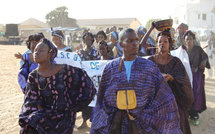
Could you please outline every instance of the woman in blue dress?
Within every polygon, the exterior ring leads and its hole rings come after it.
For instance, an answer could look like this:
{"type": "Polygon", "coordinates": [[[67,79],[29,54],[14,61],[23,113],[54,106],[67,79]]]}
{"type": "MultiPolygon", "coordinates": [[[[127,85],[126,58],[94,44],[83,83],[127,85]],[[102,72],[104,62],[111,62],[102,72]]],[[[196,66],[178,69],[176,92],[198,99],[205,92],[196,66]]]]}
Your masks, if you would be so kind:
{"type": "Polygon", "coordinates": [[[38,65],[35,61],[34,63],[33,56],[34,50],[37,44],[40,40],[40,39],[44,38],[44,35],[41,33],[37,33],[39,34],[31,35],[29,36],[27,41],[26,42],[27,47],[29,50],[30,51],[23,54],[23,55],[19,53],[15,54],[15,57],[19,59],[22,59],[20,60],[24,63],[21,66],[20,70],[18,74],[18,82],[21,88],[23,93],[25,93],[25,90],[28,76],[30,72],[31,72],[38,67],[38,65]]]}

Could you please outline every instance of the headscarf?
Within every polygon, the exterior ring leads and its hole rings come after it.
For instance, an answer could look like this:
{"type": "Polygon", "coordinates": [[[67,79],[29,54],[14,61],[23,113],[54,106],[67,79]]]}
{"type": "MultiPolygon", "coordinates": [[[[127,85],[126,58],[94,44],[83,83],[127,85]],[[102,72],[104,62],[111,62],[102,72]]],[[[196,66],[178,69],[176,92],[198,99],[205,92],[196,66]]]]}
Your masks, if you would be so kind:
{"type": "Polygon", "coordinates": [[[183,23],[181,23],[177,28],[176,30],[177,32],[180,27],[183,31],[184,34],[188,29],[188,25],[183,23]]]}
{"type": "Polygon", "coordinates": [[[137,29],[137,33],[139,33],[141,35],[145,35],[147,30],[146,29],[145,27],[141,25],[141,27],[140,25],[137,29]]]}
{"type": "Polygon", "coordinates": [[[114,40],[118,40],[118,33],[116,32],[111,32],[112,36],[116,39],[114,40]]]}
{"type": "Polygon", "coordinates": [[[40,40],[40,42],[45,44],[48,45],[49,49],[50,48],[49,52],[51,53],[51,57],[50,60],[52,63],[57,55],[57,49],[53,44],[52,42],[45,38],[44,38],[40,40]]]}
{"type": "Polygon", "coordinates": [[[184,34],[183,37],[185,40],[185,37],[189,35],[193,37],[194,41],[195,39],[195,35],[191,30],[187,30],[184,34]]]}
{"type": "Polygon", "coordinates": [[[59,30],[54,30],[56,31],[52,31],[52,36],[56,36],[59,37],[64,41],[65,38],[63,32],[59,30]]]}

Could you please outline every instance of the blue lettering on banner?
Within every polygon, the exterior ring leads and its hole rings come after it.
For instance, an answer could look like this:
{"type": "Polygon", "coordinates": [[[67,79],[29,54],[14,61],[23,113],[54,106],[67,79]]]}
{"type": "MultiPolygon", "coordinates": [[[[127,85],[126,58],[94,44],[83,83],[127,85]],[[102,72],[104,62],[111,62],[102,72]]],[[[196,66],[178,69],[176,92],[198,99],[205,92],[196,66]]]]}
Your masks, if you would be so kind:
{"type": "Polygon", "coordinates": [[[64,59],[70,59],[70,55],[69,57],[70,53],[69,52],[65,53],[66,52],[60,52],[58,56],[57,54],[57,58],[64,59]]]}
{"type": "Polygon", "coordinates": [[[78,55],[76,53],[73,58],[74,61],[78,61],[78,55]]]}
{"type": "Polygon", "coordinates": [[[62,52],[60,52],[61,57],[59,58],[64,58],[64,53],[62,52]]]}
{"type": "Polygon", "coordinates": [[[67,59],[70,59],[69,54],[71,53],[66,53],[67,57],[67,59]]]}
{"type": "Polygon", "coordinates": [[[90,65],[91,69],[99,70],[99,62],[90,62],[90,65]]]}
{"type": "Polygon", "coordinates": [[[96,88],[97,88],[98,90],[101,79],[101,75],[95,75],[91,77],[91,81],[92,80],[95,87],[96,88]]]}

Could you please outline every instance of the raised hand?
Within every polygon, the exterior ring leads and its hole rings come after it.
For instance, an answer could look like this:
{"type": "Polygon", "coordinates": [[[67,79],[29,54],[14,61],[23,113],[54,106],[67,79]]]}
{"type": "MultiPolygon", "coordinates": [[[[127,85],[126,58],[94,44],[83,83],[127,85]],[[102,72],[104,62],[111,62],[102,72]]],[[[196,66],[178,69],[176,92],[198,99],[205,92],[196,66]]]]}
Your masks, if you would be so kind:
{"type": "Polygon", "coordinates": [[[13,55],[17,58],[15,59],[20,59],[24,61],[24,59],[21,53],[17,52],[19,53],[17,53],[13,55]]]}

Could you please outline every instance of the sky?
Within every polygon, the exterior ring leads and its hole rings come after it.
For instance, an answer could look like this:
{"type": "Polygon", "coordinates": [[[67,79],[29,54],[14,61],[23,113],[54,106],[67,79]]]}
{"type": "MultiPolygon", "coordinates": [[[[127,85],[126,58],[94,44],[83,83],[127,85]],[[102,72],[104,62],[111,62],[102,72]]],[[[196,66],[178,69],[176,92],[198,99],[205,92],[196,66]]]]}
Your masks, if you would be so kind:
{"type": "Polygon", "coordinates": [[[44,22],[46,21],[45,18],[46,14],[58,7],[63,6],[68,7],[69,17],[77,19],[91,19],[114,18],[137,18],[143,25],[148,20],[152,18],[159,18],[166,19],[172,13],[176,6],[178,6],[186,0],[0,0],[0,24],[15,23],[20,23],[30,18],[34,18],[44,22]]]}

